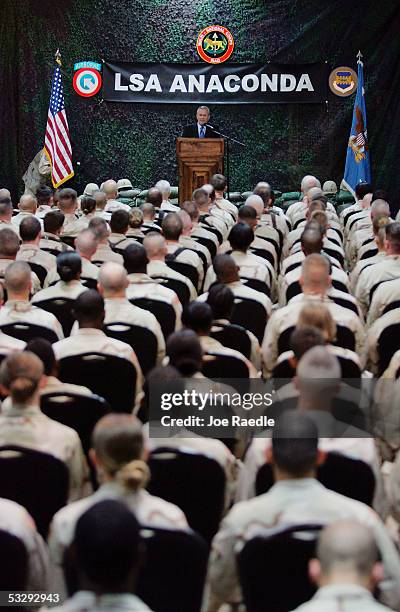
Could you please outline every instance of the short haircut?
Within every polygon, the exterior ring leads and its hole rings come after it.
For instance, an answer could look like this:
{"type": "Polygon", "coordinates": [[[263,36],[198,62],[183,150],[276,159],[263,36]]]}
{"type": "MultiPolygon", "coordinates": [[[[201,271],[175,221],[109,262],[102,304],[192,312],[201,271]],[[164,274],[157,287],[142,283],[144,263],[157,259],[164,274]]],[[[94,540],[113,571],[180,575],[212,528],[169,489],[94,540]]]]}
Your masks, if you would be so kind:
{"type": "MultiPolygon", "coordinates": [[[[152,218],[154,218],[155,214],[155,205],[147,201],[140,206],[140,210],[142,211],[143,216],[148,216],[152,218]]],[[[161,198],[161,193],[160,196],[161,198]]]]}
{"type": "Polygon", "coordinates": [[[56,358],[51,343],[47,340],[43,338],[38,337],[34,338],[27,343],[25,350],[30,352],[36,355],[42,362],[44,369],[44,374],[47,376],[53,375],[56,362],[56,358]]]}
{"type": "Polygon", "coordinates": [[[83,292],[76,298],[74,306],[74,314],[77,320],[80,321],[90,322],[99,319],[104,313],[104,301],[101,295],[96,290],[88,290],[83,292]]]}
{"type": "Polygon", "coordinates": [[[111,231],[115,233],[122,233],[126,232],[129,227],[129,212],[122,210],[116,210],[111,214],[110,225],[111,231]]]}
{"type": "Polygon", "coordinates": [[[303,262],[301,268],[301,275],[306,285],[317,282],[322,283],[327,282],[330,272],[330,264],[328,259],[320,254],[314,253],[307,256],[303,262]]]}
{"type": "Polygon", "coordinates": [[[391,222],[386,227],[386,239],[390,244],[392,249],[396,254],[400,254],[400,222],[391,222]]]}
{"type": "Polygon", "coordinates": [[[370,526],[362,524],[354,520],[341,521],[337,521],[324,528],[319,537],[317,547],[316,553],[321,565],[321,570],[325,577],[336,571],[353,573],[354,569],[360,576],[370,576],[373,567],[379,558],[379,553],[374,533],[370,526]]]}
{"type": "Polygon", "coordinates": [[[88,228],[93,232],[98,240],[103,240],[109,235],[109,231],[107,223],[104,218],[98,217],[93,217],[90,221],[88,228]]]}
{"type": "Polygon", "coordinates": [[[218,280],[218,281],[223,282],[226,277],[231,275],[238,274],[237,269],[237,265],[234,259],[230,255],[226,254],[217,254],[213,261],[213,267],[218,280]]]}
{"type": "Polygon", "coordinates": [[[28,241],[32,241],[36,239],[40,235],[41,231],[41,226],[40,222],[37,218],[33,216],[29,216],[22,220],[19,227],[20,237],[23,242],[28,241]]]}
{"type": "Polygon", "coordinates": [[[60,211],[49,211],[44,217],[43,223],[44,227],[44,231],[50,233],[55,233],[62,228],[65,219],[65,215],[60,211]]]}
{"type": "Polygon", "coordinates": [[[170,365],[176,368],[182,376],[192,376],[201,369],[202,363],[202,348],[198,337],[194,331],[189,329],[185,329],[172,333],[168,338],[166,344],[166,353],[169,358],[170,365]]]}
{"type": "Polygon", "coordinates": [[[155,208],[159,208],[161,205],[163,200],[161,191],[157,187],[153,187],[148,190],[148,192],[146,198],[146,203],[148,203],[152,204],[155,208]]]}
{"type": "Polygon", "coordinates": [[[82,263],[81,258],[79,254],[73,251],[69,251],[61,253],[57,256],[57,272],[61,280],[65,282],[70,282],[70,281],[79,279],[80,275],[82,271],[82,263]]]}
{"type": "Polygon", "coordinates": [[[165,238],[157,232],[148,232],[145,237],[143,241],[143,245],[149,258],[151,258],[161,253],[165,248],[165,238]]]}
{"type": "Polygon", "coordinates": [[[171,187],[170,183],[166,180],[160,180],[156,183],[155,188],[157,189],[161,192],[162,196],[169,196],[171,192],[171,187]]]}
{"type": "Polygon", "coordinates": [[[319,229],[315,228],[308,228],[303,231],[301,238],[301,245],[304,252],[306,256],[312,253],[320,253],[322,249],[323,243],[323,234],[319,229]]]}
{"type": "Polygon", "coordinates": [[[77,521],[73,540],[78,570],[93,584],[100,587],[106,591],[113,591],[125,582],[138,563],[140,552],[140,526],[134,514],[125,504],[120,501],[110,499],[97,502],[88,509],[77,521]]]}
{"type": "Polygon", "coordinates": [[[211,179],[210,184],[214,187],[215,191],[224,191],[226,188],[227,184],[227,180],[225,176],[221,174],[214,174],[211,179]]]}
{"type": "Polygon", "coordinates": [[[68,188],[62,188],[58,193],[58,203],[61,210],[65,209],[67,211],[76,206],[77,200],[77,193],[74,189],[68,188]]]}
{"type": "Polygon", "coordinates": [[[11,215],[9,214],[12,213],[13,207],[11,199],[8,197],[1,197],[0,200],[0,217],[11,215]]]}
{"type": "Polygon", "coordinates": [[[315,346],[324,345],[325,341],[320,330],[313,326],[309,325],[305,325],[300,327],[296,327],[293,331],[290,337],[290,346],[297,361],[299,361],[306,352],[315,346]]]}
{"type": "Polygon", "coordinates": [[[199,211],[198,206],[195,201],[190,200],[186,200],[188,201],[183,202],[181,206],[181,209],[187,213],[192,221],[197,221],[197,220],[199,216],[199,211]]]}
{"type": "Polygon", "coordinates": [[[355,192],[356,198],[361,201],[364,197],[366,195],[373,192],[372,184],[364,182],[366,183],[358,183],[355,188],[355,192]]]}
{"type": "Polygon", "coordinates": [[[274,462],[278,468],[284,471],[295,478],[300,478],[315,468],[318,454],[318,431],[317,427],[310,417],[296,410],[286,410],[277,420],[272,435],[272,446],[274,462]]]}
{"type": "Polygon", "coordinates": [[[204,105],[200,105],[197,109],[196,113],[199,110],[206,110],[210,116],[210,111],[209,107],[208,107],[204,105]]]}
{"type": "Polygon", "coordinates": [[[32,280],[32,275],[30,266],[25,261],[16,261],[7,266],[4,275],[4,283],[7,290],[11,293],[19,293],[25,291],[30,287],[32,280]]]}
{"type": "Polygon", "coordinates": [[[233,312],[234,304],[234,294],[228,286],[223,284],[218,283],[211,286],[208,293],[207,302],[211,308],[214,320],[223,319],[230,320],[233,312]]]}
{"type": "Polygon", "coordinates": [[[177,241],[182,233],[183,227],[183,223],[180,217],[177,213],[170,213],[165,216],[162,222],[162,229],[164,236],[166,240],[172,240],[177,241]]]}
{"type": "Polygon", "coordinates": [[[187,305],[184,310],[182,316],[182,323],[187,327],[191,329],[197,333],[202,332],[207,334],[210,330],[212,325],[213,315],[212,310],[209,304],[205,302],[194,301],[187,305]]]}
{"type": "Polygon", "coordinates": [[[232,228],[229,234],[228,240],[233,250],[247,251],[249,247],[254,240],[254,231],[247,224],[241,223],[236,223],[232,228]]]}
{"type": "Polygon", "coordinates": [[[149,260],[147,256],[146,250],[142,244],[136,243],[134,244],[132,243],[125,248],[123,252],[124,264],[128,274],[137,273],[145,273],[146,271],[149,260]]]}
{"type": "Polygon", "coordinates": [[[272,194],[271,188],[269,184],[265,182],[259,182],[254,189],[253,192],[254,195],[257,195],[263,199],[264,205],[267,205],[271,197],[271,192],[272,194]]]}
{"type": "Polygon", "coordinates": [[[192,198],[195,203],[200,207],[204,206],[208,204],[209,198],[209,196],[206,190],[202,188],[198,188],[193,191],[192,198]]]}
{"type": "Polygon", "coordinates": [[[332,354],[326,346],[315,346],[305,353],[302,357],[297,367],[297,377],[305,382],[315,380],[319,381],[326,385],[324,381],[329,380],[340,381],[341,377],[341,370],[339,362],[336,356],[332,354]]]}
{"type": "Polygon", "coordinates": [[[240,221],[251,220],[256,220],[257,218],[257,212],[252,206],[244,205],[239,209],[238,213],[238,217],[240,221]]]}
{"type": "Polygon", "coordinates": [[[36,198],[39,206],[42,205],[49,205],[49,203],[52,197],[53,193],[52,189],[46,185],[42,185],[37,188],[36,193],[36,198]]]}
{"type": "Polygon", "coordinates": [[[19,249],[19,239],[15,231],[9,228],[0,229],[0,255],[11,257],[16,255],[19,249]]]}

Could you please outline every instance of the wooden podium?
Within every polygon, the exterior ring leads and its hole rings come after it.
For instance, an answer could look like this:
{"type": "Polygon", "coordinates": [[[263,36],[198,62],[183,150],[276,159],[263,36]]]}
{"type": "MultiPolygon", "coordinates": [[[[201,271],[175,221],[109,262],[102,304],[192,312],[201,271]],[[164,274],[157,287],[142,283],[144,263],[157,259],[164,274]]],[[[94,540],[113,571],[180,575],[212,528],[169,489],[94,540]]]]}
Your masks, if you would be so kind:
{"type": "Polygon", "coordinates": [[[179,171],[179,204],[189,199],[190,201],[194,190],[209,182],[213,174],[223,172],[224,147],[224,139],[220,138],[183,138],[181,137],[177,139],[176,146],[179,171]]]}

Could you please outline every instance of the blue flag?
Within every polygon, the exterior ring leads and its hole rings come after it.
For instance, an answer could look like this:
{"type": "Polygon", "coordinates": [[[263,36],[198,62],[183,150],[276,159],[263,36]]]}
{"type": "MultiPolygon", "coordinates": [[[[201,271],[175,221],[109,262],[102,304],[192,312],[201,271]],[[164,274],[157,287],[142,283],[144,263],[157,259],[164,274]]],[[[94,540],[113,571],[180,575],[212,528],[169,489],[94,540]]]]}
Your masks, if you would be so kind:
{"type": "Polygon", "coordinates": [[[359,56],[358,65],[358,83],[356,97],[353,112],[352,126],[348,143],[345,171],[343,182],[344,187],[354,194],[355,187],[361,182],[371,182],[371,174],[368,143],[367,136],[367,126],[364,85],[363,68],[363,64],[359,56]]]}

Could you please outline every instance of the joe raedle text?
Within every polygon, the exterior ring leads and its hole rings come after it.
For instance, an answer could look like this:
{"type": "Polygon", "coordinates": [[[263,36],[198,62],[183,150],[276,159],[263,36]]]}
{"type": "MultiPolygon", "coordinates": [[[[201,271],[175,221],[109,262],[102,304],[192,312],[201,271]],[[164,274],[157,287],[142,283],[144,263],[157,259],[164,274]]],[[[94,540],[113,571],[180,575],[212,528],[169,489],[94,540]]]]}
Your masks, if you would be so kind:
{"type": "Polygon", "coordinates": [[[169,415],[165,415],[161,417],[161,425],[164,427],[183,427],[187,428],[200,427],[250,427],[248,428],[260,427],[264,429],[269,428],[273,428],[275,425],[275,419],[270,418],[266,415],[255,417],[238,416],[233,414],[228,417],[219,417],[211,414],[207,417],[203,417],[191,415],[183,418],[174,418],[169,415]]]}

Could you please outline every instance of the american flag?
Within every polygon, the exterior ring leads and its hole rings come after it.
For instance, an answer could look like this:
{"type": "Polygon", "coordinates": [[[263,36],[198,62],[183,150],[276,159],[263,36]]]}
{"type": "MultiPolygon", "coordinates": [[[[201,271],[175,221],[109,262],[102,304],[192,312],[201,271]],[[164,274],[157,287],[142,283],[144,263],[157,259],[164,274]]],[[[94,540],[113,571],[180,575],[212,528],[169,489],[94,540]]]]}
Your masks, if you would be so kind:
{"type": "Polygon", "coordinates": [[[366,143],[365,138],[363,133],[362,132],[358,134],[356,138],[356,145],[359,146],[364,146],[366,143]]]}
{"type": "Polygon", "coordinates": [[[51,174],[53,186],[56,188],[69,179],[74,175],[72,160],[72,151],[65,108],[62,81],[60,68],[58,65],[54,71],[48,116],[46,129],[44,150],[51,164],[52,169],[51,174]]]}

